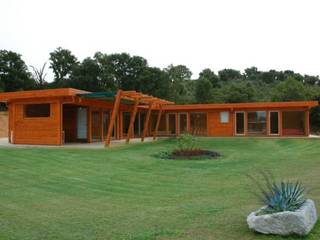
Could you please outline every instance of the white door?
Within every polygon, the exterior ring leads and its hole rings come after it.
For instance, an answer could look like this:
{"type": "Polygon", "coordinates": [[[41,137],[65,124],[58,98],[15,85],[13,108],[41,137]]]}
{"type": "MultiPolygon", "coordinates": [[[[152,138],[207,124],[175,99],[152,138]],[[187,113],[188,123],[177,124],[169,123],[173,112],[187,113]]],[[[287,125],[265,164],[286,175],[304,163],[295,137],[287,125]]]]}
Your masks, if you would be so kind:
{"type": "Polygon", "coordinates": [[[87,109],[85,108],[78,108],[77,117],[77,138],[80,139],[87,139],[87,109]]]}

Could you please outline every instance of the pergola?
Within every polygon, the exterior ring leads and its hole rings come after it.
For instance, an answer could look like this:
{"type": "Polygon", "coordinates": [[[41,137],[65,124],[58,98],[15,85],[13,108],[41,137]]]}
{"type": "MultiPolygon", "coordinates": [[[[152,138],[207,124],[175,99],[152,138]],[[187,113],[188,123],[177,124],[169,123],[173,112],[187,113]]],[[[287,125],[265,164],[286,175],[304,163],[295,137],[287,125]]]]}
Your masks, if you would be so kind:
{"type": "Polygon", "coordinates": [[[162,113],[162,106],[165,105],[174,104],[174,102],[169,101],[138,92],[134,91],[128,91],[118,90],[116,94],[108,93],[89,93],[79,94],[79,96],[87,98],[105,100],[110,101],[111,97],[114,101],[108,128],[107,135],[105,139],[105,146],[107,147],[110,145],[112,133],[116,118],[117,118],[121,101],[123,101],[126,103],[133,103],[132,113],[130,117],[129,129],[127,134],[126,141],[128,144],[133,135],[134,124],[138,108],[148,108],[147,113],[145,118],[143,132],[141,138],[142,143],[146,135],[150,120],[152,110],[158,110],[157,119],[155,129],[153,133],[153,139],[155,140],[157,135],[162,113]]]}

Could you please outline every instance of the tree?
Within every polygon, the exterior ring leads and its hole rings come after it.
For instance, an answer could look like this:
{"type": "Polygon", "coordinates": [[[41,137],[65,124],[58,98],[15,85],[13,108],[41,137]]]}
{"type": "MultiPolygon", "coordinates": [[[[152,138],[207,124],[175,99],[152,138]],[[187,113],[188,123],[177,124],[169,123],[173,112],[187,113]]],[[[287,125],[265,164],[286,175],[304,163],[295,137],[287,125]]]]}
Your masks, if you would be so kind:
{"type": "Polygon", "coordinates": [[[274,90],[273,97],[272,101],[301,101],[306,100],[306,93],[305,88],[303,84],[292,77],[289,77],[288,79],[282,82],[278,83],[274,90]]]}
{"type": "Polygon", "coordinates": [[[11,51],[4,50],[0,50],[0,86],[3,91],[7,92],[11,91],[26,90],[33,89],[35,86],[35,82],[32,78],[30,73],[24,61],[21,59],[21,55],[11,51]]]}
{"type": "Polygon", "coordinates": [[[255,66],[245,69],[245,73],[244,75],[246,80],[251,81],[256,81],[260,80],[261,76],[261,72],[259,71],[258,71],[257,67],[253,67],[255,66]]]}
{"type": "Polygon", "coordinates": [[[29,66],[32,68],[33,72],[33,76],[38,86],[41,87],[45,86],[47,84],[45,80],[47,73],[45,73],[45,68],[47,63],[45,62],[41,68],[37,69],[37,68],[33,66],[29,66]]]}
{"type": "Polygon", "coordinates": [[[186,82],[190,80],[191,80],[192,73],[187,67],[183,65],[179,65],[175,66],[171,64],[166,68],[163,70],[168,74],[170,81],[170,94],[169,98],[174,101],[178,103],[182,103],[186,100],[192,100],[188,97],[187,99],[185,98],[188,94],[190,96],[189,90],[189,86],[186,82]]]}
{"type": "Polygon", "coordinates": [[[242,79],[242,75],[241,75],[240,71],[232,69],[222,69],[224,70],[220,70],[218,73],[220,80],[225,82],[229,81],[240,80],[242,79]]]}
{"type": "Polygon", "coordinates": [[[197,80],[195,92],[196,99],[197,103],[207,103],[211,102],[212,98],[212,85],[211,81],[206,78],[201,79],[197,80]]]}
{"type": "Polygon", "coordinates": [[[119,54],[111,54],[106,57],[106,66],[109,76],[113,81],[116,88],[126,90],[135,90],[140,88],[139,78],[140,76],[147,66],[147,62],[144,58],[137,56],[132,57],[126,53],[119,54]]]}
{"type": "Polygon", "coordinates": [[[67,81],[68,81],[73,69],[78,65],[78,61],[76,57],[72,54],[70,50],[64,49],[60,47],[59,47],[50,53],[50,68],[53,70],[54,74],[54,83],[55,87],[64,87],[68,85],[67,81]]]}
{"type": "Polygon", "coordinates": [[[76,88],[88,91],[96,92],[105,90],[103,86],[101,86],[100,75],[100,70],[99,66],[95,60],[91,58],[85,58],[80,64],[74,67],[72,73],[70,77],[70,86],[76,88]]]}
{"type": "Polygon", "coordinates": [[[140,88],[136,90],[144,93],[152,95],[157,97],[166,99],[169,98],[169,90],[170,82],[169,77],[167,73],[158,68],[152,67],[146,67],[142,73],[141,72],[139,83],[140,81],[140,88]]]}
{"type": "Polygon", "coordinates": [[[222,90],[224,97],[224,101],[228,103],[235,103],[248,102],[252,102],[257,101],[256,94],[256,90],[253,84],[249,82],[233,82],[229,84],[224,86],[222,90]]]}
{"type": "Polygon", "coordinates": [[[209,80],[213,88],[214,87],[218,87],[219,85],[219,78],[211,69],[207,68],[203,70],[199,73],[199,77],[198,80],[202,80],[206,79],[209,80]]]}

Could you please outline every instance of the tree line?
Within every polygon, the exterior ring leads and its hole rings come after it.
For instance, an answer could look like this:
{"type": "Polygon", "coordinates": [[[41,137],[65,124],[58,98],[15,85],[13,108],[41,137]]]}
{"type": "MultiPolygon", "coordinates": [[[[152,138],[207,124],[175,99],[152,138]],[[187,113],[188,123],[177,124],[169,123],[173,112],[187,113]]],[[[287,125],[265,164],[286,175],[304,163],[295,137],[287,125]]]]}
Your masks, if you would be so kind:
{"type": "MultiPolygon", "coordinates": [[[[0,92],[39,89],[70,87],[96,92],[101,91],[114,91],[118,89],[138,91],[158,97],[173,101],[179,104],[198,103],[227,103],[273,101],[285,101],[320,100],[320,81],[319,76],[303,75],[290,70],[280,71],[275,70],[261,71],[254,67],[246,68],[243,73],[234,69],[222,69],[216,73],[209,68],[202,69],[197,79],[192,79],[192,73],[186,65],[170,65],[164,69],[149,66],[147,60],[140,56],[132,56],[126,53],[107,54],[99,52],[95,53],[93,57],[87,57],[81,61],[69,50],[60,47],[49,53],[48,61],[41,66],[29,66],[22,60],[22,56],[18,53],[6,50],[0,50],[0,92]],[[47,80],[46,65],[53,71],[53,79],[47,80]]],[[[318,107],[311,112],[311,124],[319,127],[320,119],[320,112],[318,107]]]]}

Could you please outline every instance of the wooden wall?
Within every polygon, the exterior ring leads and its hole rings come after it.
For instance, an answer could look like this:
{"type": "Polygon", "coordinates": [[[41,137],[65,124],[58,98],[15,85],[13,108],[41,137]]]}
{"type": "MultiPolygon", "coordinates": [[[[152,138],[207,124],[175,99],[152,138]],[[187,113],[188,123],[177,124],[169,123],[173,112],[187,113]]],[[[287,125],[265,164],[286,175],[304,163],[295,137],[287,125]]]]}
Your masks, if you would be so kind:
{"type": "Polygon", "coordinates": [[[230,111],[224,110],[220,110],[222,111],[207,112],[207,124],[208,136],[233,136],[233,115],[230,111]],[[220,120],[220,112],[229,112],[229,122],[227,123],[221,123],[220,120]]]}
{"type": "Polygon", "coordinates": [[[8,113],[6,112],[0,112],[0,138],[3,138],[8,137],[8,113]]]}
{"type": "Polygon", "coordinates": [[[11,142],[17,144],[33,144],[58,145],[62,144],[62,112],[60,100],[44,100],[40,103],[50,103],[50,117],[38,118],[26,118],[24,115],[24,104],[38,103],[36,102],[17,102],[11,103],[9,107],[9,111],[11,111],[12,117],[10,117],[11,142]]]}

